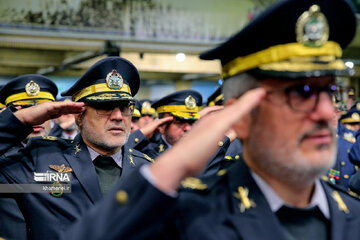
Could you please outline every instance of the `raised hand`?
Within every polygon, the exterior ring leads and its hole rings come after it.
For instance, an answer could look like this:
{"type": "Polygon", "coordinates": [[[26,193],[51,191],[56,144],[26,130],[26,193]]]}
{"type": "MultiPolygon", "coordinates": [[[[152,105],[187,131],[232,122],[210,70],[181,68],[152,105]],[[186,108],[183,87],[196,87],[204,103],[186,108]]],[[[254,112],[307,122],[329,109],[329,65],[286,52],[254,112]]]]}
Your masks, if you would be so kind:
{"type": "Polygon", "coordinates": [[[254,107],[258,105],[260,101],[265,95],[265,90],[259,87],[258,89],[250,90],[237,100],[231,105],[227,106],[222,110],[211,114],[201,119],[195,124],[190,132],[180,140],[170,149],[158,157],[154,164],[150,165],[150,170],[155,178],[157,187],[164,192],[176,190],[184,178],[191,176],[195,176],[201,172],[207,163],[208,160],[216,150],[218,141],[222,139],[226,132],[245,115],[251,111],[254,107]]]}
{"type": "Polygon", "coordinates": [[[158,128],[160,126],[163,124],[164,124],[173,120],[173,117],[171,116],[167,117],[166,117],[159,119],[157,119],[147,124],[147,125],[140,129],[140,130],[144,135],[146,138],[150,139],[151,137],[158,128]]]}
{"type": "Polygon", "coordinates": [[[26,108],[18,110],[14,114],[18,119],[24,123],[32,125],[37,125],[41,124],[50,119],[57,118],[64,114],[71,114],[69,113],[75,114],[83,112],[85,109],[83,102],[69,102],[46,102],[41,104],[26,108]]]}

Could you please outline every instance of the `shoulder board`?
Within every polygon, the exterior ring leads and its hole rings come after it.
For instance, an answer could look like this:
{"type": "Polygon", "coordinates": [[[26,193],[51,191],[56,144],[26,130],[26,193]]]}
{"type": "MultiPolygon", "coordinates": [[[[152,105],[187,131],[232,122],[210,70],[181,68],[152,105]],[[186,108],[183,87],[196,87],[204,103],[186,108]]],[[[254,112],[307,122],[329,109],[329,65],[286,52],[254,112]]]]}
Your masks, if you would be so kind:
{"type": "Polygon", "coordinates": [[[154,162],[154,159],[153,159],[147,155],[135,149],[131,148],[128,149],[128,150],[131,154],[131,155],[145,159],[150,162],[154,162]]]}
{"type": "Polygon", "coordinates": [[[153,159],[146,154],[143,153],[144,158],[150,162],[152,162],[153,164],[154,160],[155,159],[153,159]]]}
{"type": "Polygon", "coordinates": [[[56,141],[58,140],[58,138],[54,136],[42,136],[42,138],[43,140],[56,141]]]}
{"type": "Polygon", "coordinates": [[[55,144],[66,145],[70,143],[72,141],[68,140],[67,140],[53,136],[42,136],[40,137],[34,137],[30,139],[27,145],[33,144],[40,145],[45,144],[43,145],[48,145],[52,143],[55,144]]]}
{"type": "Polygon", "coordinates": [[[215,186],[217,182],[221,180],[226,174],[227,173],[225,169],[221,169],[223,170],[219,170],[216,174],[210,176],[202,177],[198,178],[192,177],[187,178],[181,182],[181,189],[184,191],[206,191],[210,189],[214,186],[215,186]]]}
{"type": "Polygon", "coordinates": [[[360,199],[360,195],[354,192],[349,189],[347,190],[344,188],[338,185],[331,182],[328,177],[324,176],[320,178],[322,179],[321,180],[327,183],[327,185],[328,185],[332,188],[347,195],[351,196],[357,199],[360,199]]]}
{"type": "Polygon", "coordinates": [[[353,191],[349,189],[348,188],[348,192],[347,193],[351,196],[357,199],[360,199],[360,195],[353,191]]]}

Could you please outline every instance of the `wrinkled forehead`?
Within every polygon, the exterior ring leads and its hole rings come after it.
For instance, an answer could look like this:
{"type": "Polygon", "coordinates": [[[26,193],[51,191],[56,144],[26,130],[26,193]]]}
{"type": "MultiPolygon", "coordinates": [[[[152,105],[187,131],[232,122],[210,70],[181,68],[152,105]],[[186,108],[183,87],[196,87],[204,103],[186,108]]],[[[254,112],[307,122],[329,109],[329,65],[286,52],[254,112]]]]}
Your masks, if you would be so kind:
{"type": "Polygon", "coordinates": [[[331,76],[311,77],[307,78],[289,79],[268,78],[260,80],[262,86],[266,88],[270,88],[285,87],[304,83],[305,84],[309,84],[319,86],[325,86],[331,84],[336,84],[336,77],[332,75],[331,76]]]}

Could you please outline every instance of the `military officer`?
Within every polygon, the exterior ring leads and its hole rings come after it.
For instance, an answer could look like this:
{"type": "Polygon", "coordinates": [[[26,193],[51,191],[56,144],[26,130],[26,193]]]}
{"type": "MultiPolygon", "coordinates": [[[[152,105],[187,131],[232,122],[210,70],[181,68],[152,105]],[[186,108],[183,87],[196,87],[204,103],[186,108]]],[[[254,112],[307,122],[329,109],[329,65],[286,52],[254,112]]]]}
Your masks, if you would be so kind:
{"type": "Polygon", "coordinates": [[[139,120],[139,128],[142,128],[148,124],[153,121],[156,116],[156,110],[150,105],[154,102],[148,99],[143,99],[139,101],[140,106],[141,106],[140,110],[141,116],[139,120]]]}
{"type": "Polygon", "coordinates": [[[204,59],[221,59],[226,107],[221,111],[205,117],[185,136],[170,149],[158,157],[154,164],[142,167],[140,174],[134,173],[133,180],[143,187],[146,193],[146,200],[133,202],[141,194],[139,188],[132,191],[127,187],[118,185],[116,190],[126,190],[128,194],[128,204],[124,204],[115,192],[74,226],[76,237],[94,234],[98,237],[111,232],[111,238],[146,239],[146,232],[140,230],[145,223],[154,229],[170,215],[176,223],[175,228],[165,227],[173,234],[177,231],[179,239],[354,239],[360,235],[360,201],[332,183],[320,179],[321,174],[334,164],[336,156],[336,130],[331,124],[334,112],[331,96],[336,90],[335,74],[348,71],[345,65],[340,59],[343,50],[355,36],[356,20],[354,9],[346,0],[288,0],[275,3],[242,30],[220,46],[200,56],[204,59]],[[217,146],[216,144],[231,126],[243,143],[242,161],[238,161],[227,171],[222,171],[209,179],[185,178],[198,175],[217,146]],[[144,212],[136,215],[129,222],[112,227],[123,219],[123,215],[145,202],[150,203],[144,208],[155,207],[158,215],[144,212]],[[103,218],[110,215],[109,221],[88,232],[89,228],[97,223],[90,216],[103,218]],[[188,190],[179,192],[179,199],[171,201],[171,194],[177,191],[181,182],[188,190]],[[130,231],[124,227],[135,227],[139,231],[130,231]],[[258,103],[257,108],[247,112],[258,103]],[[261,89],[249,91],[257,86],[261,89]],[[155,192],[153,186],[162,191],[155,192]],[[178,203],[177,210],[172,209],[178,203]]]}
{"type": "MultiPolygon", "coordinates": [[[[338,137],[338,147],[337,160],[333,168],[330,169],[328,174],[330,181],[338,184],[342,186],[346,189],[348,188],[348,182],[351,176],[356,173],[358,168],[356,164],[355,166],[356,161],[350,161],[349,154],[352,148],[356,141],[355,133],[347,131],[343,131],[338,137]]],[[[351,107],[349,111],[348,111],[340,117],[340,124],[343,124],[345,126],[349,126],[357,132],[358,127],[360,123],[360,105],[355,104],[351,107]]],[[[346,128],[349,129],[349,127],[346,128]]]]}
{"type": "Polygon", "coordinates": [[[200,118],[199,109],[202,103],[202,98],[201,94],[193,90],[181,90],[168,95],[158,100],[152,104],[152,106],[158,114],[160,119],[169,119],[165,124],[163,121],[161,125],[154,123],[157,128],[152,128],[153,132],[149,135],[143,131],[139,130],[131,134],[129,141],[130,144],[134,144],[134,148],[146,154],[151,158],[155,158],[173,145],[186,133],[191,129],[193,123],[200,118]]]}
{"type": "MultiPolygon", "coordinates": [[[[219,148],[215,154],[210,160],[208,166],[204,170],[201,176],[213,175],[211,174],[216,174],[219,170],[228,168],[234,162],[240,159],[241,154],[242,150],[242,146],[240,140],[236,136],[236,135],[233,131],[229,131],[223,140],[219,142],[219,148]]],[[[224,95],[221,90],[221,85],[214,91],[214,93],[210,95],[207,101],[208,107],[217,106],[223,106],[224,95]]]]}
{"type": "Polygon", "coordinates": [[[359,234],[359,230],[345,226],[349,223],[349,213],[353,216],[353,226],[360,226],[358,207],[360,202],[332,183],[320,180],[321,174],[333,165],[336,157],[336,144],[335,129],[330,125],[334,112],[331,95],[336,91],[335,74],[348,71],[341,59],[341,49],[349,44],[355,33],[356,23],[352,7],[345,1],[329,1],[315,0],[298,1],[291,0],[277,2],[237,34],[218,47],[202,55],[203,59],[221,59],[224,81],[223,89],[225,101],[230,106],[240,94],[258,85],[266,89],[266,95],[257,108],[235,124],[233,128],[243,143],[242,161],[237,162],[229,170],[216,180],[205,181],[197,185],[198,190],[191,189],[190,183],[188,192],[179,194],[180,212],[187,212],[178,219],[180,229],[179,234],[185,239],[313,239],[350,239],[359,234]],[[339,18],[342,26],[349,26],[347,30],[339,29],[339,18]],[[212,226],[205,231],[205,226],[212,226]],[[261,38],[267,36],[266,42],[261,38]]]}
{"type": "MultiPolygon", "coordinates": [[[[123,182],[131,172],[144,163],[148,163],[150,159],[146,159],[143,154],[125,145],[130,131],[130,125],[133,108],[133,97],[138,91],[140,78],[135,66],[125,59],[118,57],[107,57],[97,62],[68,90],[61,95],[72,96],[73,102],[47,102],[14,112],[9,108],[0,114],[1,121],[0,128],[0,151],[3,152],[32,132],[34,127],[47,120],[58,117],[63,114],[74,113],[81,133],[73,140],[69,140],[53,137],[32,138],[25,148],[15,154],[2,159],[0,169],[0,182],[11,184],[27,184],[47,186],[50,191],[46,191],[42,188],[35,192],[24,189],[24,193],[17,195],[16,200],[22,211],[26,220],[29,239],[55,239],[78,218],[102,198],[117,181],[123,182]],[[65,174],[66,178],[38,178],[39,174],[61,176],[65,174]],[[65,191],[70,184],[71,194],[65,191]]],[[[41,86],[30,81],[32,91],[41,90],[41,86]]],[[[10,101],[7,97],[4,102],[10,101]]]]}
{"type": "Polygon", "coordinates": [[[141,117],[141,106],[138,100],[134,99],[135,101],[134,109],[132,117],[131,128],[131,133],[139,129],[139,120],[141,117]]]}
{"type": "Polygon", "coordinates": [[[142,99],[144,100],[136,100],[136,102],[134,108],[134,112],[132,118],[132,122],[131,133],[141,128],[145,127],[145,126],[153,121],[156,114],[155,113],[155,109],[151,107],[151,101],[146,99],[142,99]]]}
{"type": "MultiPolygon", "coordinates": [[[[50,102],[54,101],[58,92],[58,89],[54,82],[48,78],[37,74],[28,74],[19,76],[11,80],[6,84],[5,84],[0,92],[2,104],[7,107],[19,107],[24,108],[44,102],[50,102]]],[[[7,239],[27,239],[26,234],[26,224],[23,216],[15,200],[9,197],[13,195],[2,193],[0,196],[0,230],[1,236],[7,239]]],[[[33,132],[21,143],[19,143],[6,152],[5,155],[10,155],[16,152],[25,145],[29,138],[39,136],[44,136],[48,135],[51,127],[49,120],[40,125],[33,126],[33,132]]]]}

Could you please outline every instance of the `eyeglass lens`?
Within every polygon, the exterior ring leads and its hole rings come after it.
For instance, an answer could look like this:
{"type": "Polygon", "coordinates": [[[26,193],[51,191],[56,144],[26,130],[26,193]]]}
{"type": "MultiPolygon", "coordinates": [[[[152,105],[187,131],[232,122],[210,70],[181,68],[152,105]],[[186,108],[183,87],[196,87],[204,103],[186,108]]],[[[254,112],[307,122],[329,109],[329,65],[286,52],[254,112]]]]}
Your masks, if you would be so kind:
{"type": "Polygon", "coordinates": [[[112,114],[112,113],[115,108],[119,108],[121,112],[122,115],[127,116],[132,115],[134,108],[134,104],[130,102],[118,102],[114,103],[110,103],[94,104],[90,105],[94,107],[98,115],[108,116],[112,114]]]}
{"type": "Polygon", "coordinates": [[[306,84],[291,86],[285,89],[285,94],[286,92],[288,102],[291,108],[296,111],[303,112],[310,112],[314,110],[317,105],[319,98],[320,92],[326,92],[331,98],[337,91],[337,86],[332,84],[327,86],[314,86],[306,84]]]}

